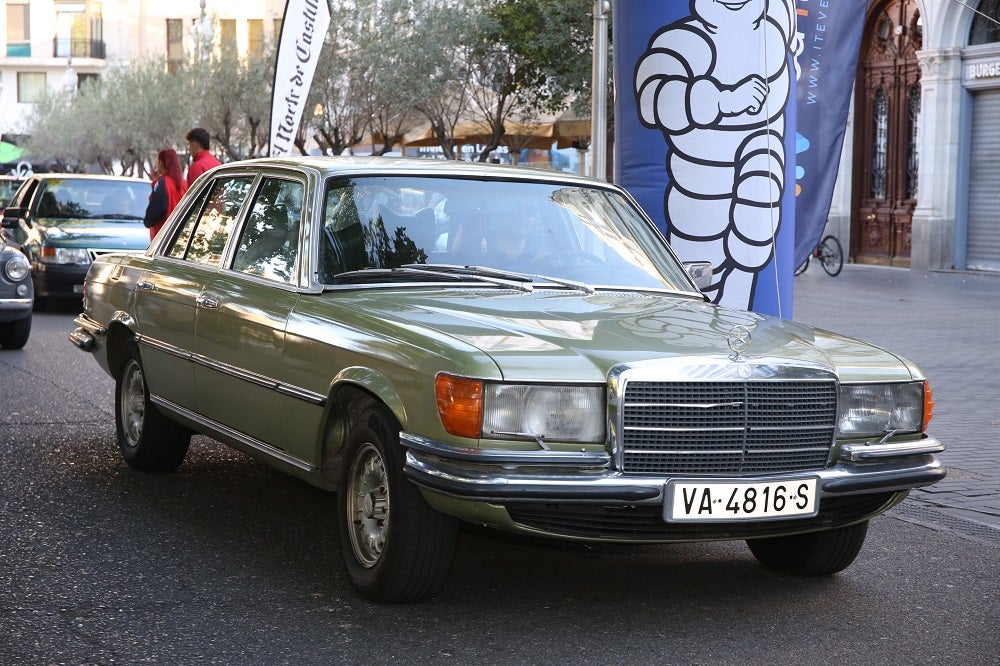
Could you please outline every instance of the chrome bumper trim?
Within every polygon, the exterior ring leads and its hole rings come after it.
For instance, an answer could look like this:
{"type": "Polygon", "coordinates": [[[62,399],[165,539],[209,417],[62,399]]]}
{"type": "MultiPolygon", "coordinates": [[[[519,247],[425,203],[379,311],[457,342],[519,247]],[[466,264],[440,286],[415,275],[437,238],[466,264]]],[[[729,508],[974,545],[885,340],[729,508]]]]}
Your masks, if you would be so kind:
{"type": "MultiPolygon", "coordinates": [[[[498,455],[495,450],[461,449],[436,443],[437,450],[446,452],[447,456],[430,453],[432,443],[405,434],[400,438],[408,448],[404,473],[418,486],[454,497],[472,501],[513,502],[538,501],[626,504],[662,503],[665,484],[671,479],[700,477],[644,475],[626,475],[607,467],[599,468],[582,464],[583,460],[594,460],[580,454],[561,455],[550,462],[541,462],[557,451],[504,452],[511,455],[498,455]],[[422,447],[410,447],[417,440],[422,447]]],[[[946,469],[933,453],[899,455],[876,459],[860,463],[843,460],[826,469],[749,477],[739,476],[732,479],[747,482],[817,477],[820,497],[906,490],[936,483],[945,477],[946,469]]],[[[938,440],[924,440],[925,445],[931,446],[938,440]]]]}
{"type": "Polygon", "coordinates": [[[445,445],[413,434],[402,432],[400,438],[403,445],[410,449],[425,454],[445,459],[477,464],[546,465],[594,468],[606,468],[610,462],[610,456],[607,452],[532,450],[487,449],[445,445]]]}
{"type": "Polygon", "coordinates": [[[880,443],[846,444],[841,446],[840,457],[845,460],[853,462],[861,462],[903,456],[939,453],[946,449],[937,439],[927,438],[922,440],[894,443],[880,443]]]}
{"type": "Polygon", "coordinates": [[[107,334],[107,328],[96,321],[83,314],[81,314],[74,319],[74,322],[77,326],[94,335],[103,336],[107,334]]]}
{"type": "Polygon", "coordinates": [[[82,328],[77,328],[68,336],[70,341],[82,351],[89,352],[93,350],[95,343],[95,339],[93,335],[82,328]]]}

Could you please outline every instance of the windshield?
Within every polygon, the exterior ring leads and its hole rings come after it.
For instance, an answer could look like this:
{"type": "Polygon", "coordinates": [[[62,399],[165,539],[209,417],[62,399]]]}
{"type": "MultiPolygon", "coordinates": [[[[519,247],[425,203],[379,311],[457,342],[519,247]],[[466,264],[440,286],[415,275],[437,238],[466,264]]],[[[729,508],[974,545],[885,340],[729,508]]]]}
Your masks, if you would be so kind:
{"type": "Polygon", "coordinates": [[[45,218],[69,219],[139,220],[143,218],[151,189],[149,183],[138,180],[51,178],[41,181],[34,215],[45,218]]]}
{"type": "Polygon", "coordinates": [[[692,291],[689,279],[656,230],[648,224],[629,200],[612,190],[549,183],[421,177],[366,177],[350,179],[334,179],[327,183],[322,221],[323,238],[319,260],[321,281],[333,285],[356,281],[351,272],[372,269],[393,269],[413,264],[478,267],[599,286],[692,291]]]}

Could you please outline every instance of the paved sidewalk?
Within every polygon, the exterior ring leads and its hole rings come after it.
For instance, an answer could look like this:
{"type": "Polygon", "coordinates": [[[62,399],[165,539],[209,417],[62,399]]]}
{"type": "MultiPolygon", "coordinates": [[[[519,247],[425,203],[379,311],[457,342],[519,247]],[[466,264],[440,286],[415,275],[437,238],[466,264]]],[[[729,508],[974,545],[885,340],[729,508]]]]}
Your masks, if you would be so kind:
{"type": "Polygon", "coordinates": [[[910,270],[848,264],[837,278],[828,277],[815,261],[805,273],[795,278],[793,319],[878,344],[916,363],[929,379],[935,400],[934,416],[928,429],[948,447],[941,457],[949,469],[947,479],[933,486],[913,491],[894,514],[924,524],[964,532],[967,536],[1000,544],[1000,349],[993,348],[994,337],[1000,330],[1000,275],[960,272],[915,272],[910,270]]]}

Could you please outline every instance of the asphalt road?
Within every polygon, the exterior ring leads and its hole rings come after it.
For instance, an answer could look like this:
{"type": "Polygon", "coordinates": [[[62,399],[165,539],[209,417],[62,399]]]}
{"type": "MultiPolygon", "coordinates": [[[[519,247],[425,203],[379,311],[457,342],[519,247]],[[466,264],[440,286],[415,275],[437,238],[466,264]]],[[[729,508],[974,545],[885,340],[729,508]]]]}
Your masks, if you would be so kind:
{"type": "Polygon", "coordinates": [[[997,664],[1000,653],[1000,546],[929,528],[892,514],[873,520],[866,545],[855,564],[837,577],[799,580],[760,568],[743,543],[597,547],[519,539],[471,527],[462,530],[452,573],[442,593],[431,602],[415,605],[377,605],[361,599],[347,586],[338,554],[333,498],[200,436],[178,474],[154,475],[131,472],[118,456],[114,439],[112,385],[93,360],[66,341],[75,309],[37,313],[31,339],[24,350],[0,355],[0,665],[97,664],[818,664],[997,664]]]}

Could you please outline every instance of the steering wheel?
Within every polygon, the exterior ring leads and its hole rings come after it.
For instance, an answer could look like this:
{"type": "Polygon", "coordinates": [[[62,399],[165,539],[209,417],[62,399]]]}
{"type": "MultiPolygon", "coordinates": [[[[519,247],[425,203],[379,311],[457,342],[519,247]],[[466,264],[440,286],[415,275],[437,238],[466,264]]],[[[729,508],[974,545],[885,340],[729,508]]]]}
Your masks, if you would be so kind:
{"type": "Polygon", "coordinates": [[[595,265],[604,265],[604,260],[592,253],[585,251],[574,251],[563,253],[555,253],[544,259],[547,265],[554,268],[563,268],[590,264],[595,265]]]}

